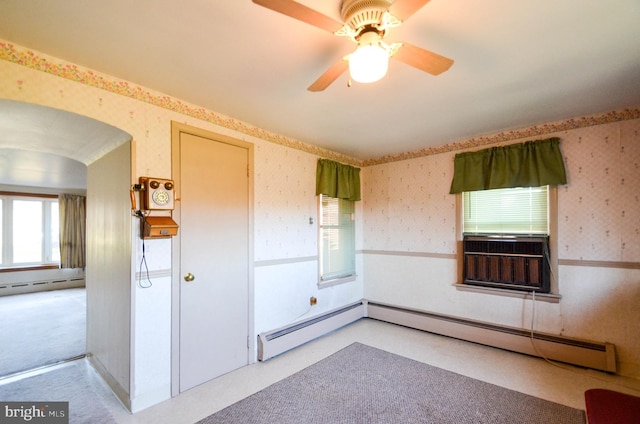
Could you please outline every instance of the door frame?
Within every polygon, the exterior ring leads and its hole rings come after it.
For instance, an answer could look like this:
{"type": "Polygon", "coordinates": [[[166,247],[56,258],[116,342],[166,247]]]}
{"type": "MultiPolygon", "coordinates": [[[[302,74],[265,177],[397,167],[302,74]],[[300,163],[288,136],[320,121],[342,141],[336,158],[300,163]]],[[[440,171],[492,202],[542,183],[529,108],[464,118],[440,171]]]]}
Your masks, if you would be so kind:
{"type": "MultiPolygon", "coordinates": [[[[247,364],[255,363],[256,340],[253,336],[255,331],[254,318],[254,198],[254,144],[221,134],[195,127],[171,120],[171,174],[174,181],[175,203],[173,218],[180,225],[181,214],[180,207],[181,184],[180,177],[181,173],[180,140],[181,134],[185,133],[213,140],[217,142],[228,144],[246,149],[248,158],[248,220],[247,224],[248,234],[247,270],[249,299],[248,300],[248,337],[247,364]]],[[[171,326],[171,396],[174,397],[181,393],[179,384],[180,372],[180,288],[181,284],[180,267],[181,233],[178,229],[178,234],[172,238],[172,248],[171,326]]]]}

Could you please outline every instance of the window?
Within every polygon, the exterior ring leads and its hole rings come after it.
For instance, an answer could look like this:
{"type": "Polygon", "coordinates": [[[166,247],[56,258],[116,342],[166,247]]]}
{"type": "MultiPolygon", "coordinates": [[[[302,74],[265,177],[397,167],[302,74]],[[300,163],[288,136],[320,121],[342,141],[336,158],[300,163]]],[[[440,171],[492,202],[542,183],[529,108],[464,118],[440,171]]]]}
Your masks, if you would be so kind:
{"type": "Polygon", "coordinates": [[[29,266],[47,264],[58,264],[60,260],[59,241],[59,214],[57,198],[15,195],[1,195],[0,200],[0,217],[2,224],[0,229],[2,241],[0,248],[3,267],[29,266]]]}
{"type": "Polygon", "coordinates": [[[321,283],[343,279],[355,276],[355,248],[354,201],[329,197],[325,195],[320,195],[319,247],[320,279],[321,283]]]}
{"type": "Polygon", "coordinates": [[[557,227],[557,190],[548,186],[539,187],[513,188],[462,192],[462,229],[463,237],[461,262],[462,280],[464,284],[502,289],[533,291],[540,293],[557,293],[557,256],[553,248],[557,227]]]}
{"type": "Polygon", "coordinates": [[[473,234],[514,234],[549,235],[548,186],[541,187],[515,188],[463,192],[463,207],[464,213],[463,232],[473,234]]]}

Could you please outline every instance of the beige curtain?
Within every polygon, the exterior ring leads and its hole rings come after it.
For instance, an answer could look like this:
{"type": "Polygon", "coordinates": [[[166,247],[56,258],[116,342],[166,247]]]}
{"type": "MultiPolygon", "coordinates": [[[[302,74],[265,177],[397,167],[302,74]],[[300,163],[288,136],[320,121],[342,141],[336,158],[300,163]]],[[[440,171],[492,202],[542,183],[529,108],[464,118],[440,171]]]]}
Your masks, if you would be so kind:
{"type": "Polygon", "coordinates": [[[66,194],[60,194],[59,199],[60,237],[60,250],[61,268],[85,268],[86,230],[85,196],[66,194]]]}

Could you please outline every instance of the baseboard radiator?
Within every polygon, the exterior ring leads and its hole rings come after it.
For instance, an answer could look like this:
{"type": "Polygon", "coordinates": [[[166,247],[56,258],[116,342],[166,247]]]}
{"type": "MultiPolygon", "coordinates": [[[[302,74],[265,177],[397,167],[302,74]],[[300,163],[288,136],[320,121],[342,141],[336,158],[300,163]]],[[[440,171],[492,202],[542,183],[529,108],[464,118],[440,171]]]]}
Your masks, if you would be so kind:
{"type": "Polygon", "coordinates": [[[285,327],[258,335],[258,360],[264,361],[365,317],[458,339],[561,362],[616,373],[615,345],[611,344],[578,339],[538,332],[531,332],[527,330],[445,315],[410,309],[363,300],[310,319],[298,322],[285,327]]]}
{"type": "Polygon", "coordinates": [[[552,360],[614,373],[616,372],[615,348],[614,344],[589,341],[536,332],[532,333],[526,330],[444,315],[425,312],[376,303],[367,302],[367,316],[370,318],[442,335],[512,351],[545,358],[552,360]]]}
{"type": "Polygon", "coordinates": [[[0,284],[0,296],[20,294],[54,290],[72,288],[85,287],[85,277],[74,277],[72,278],[25,282],[21,282],[5,284],[0,284]]]}
{"type": "Polygon", "coordinates": [[[361,301],[350,305],[330,311],[322,315],[298,322],[291,325],[258,335],[258,360],[264,361],[273,357],[331,332],[365,317],[365,303],[361,301]]]}

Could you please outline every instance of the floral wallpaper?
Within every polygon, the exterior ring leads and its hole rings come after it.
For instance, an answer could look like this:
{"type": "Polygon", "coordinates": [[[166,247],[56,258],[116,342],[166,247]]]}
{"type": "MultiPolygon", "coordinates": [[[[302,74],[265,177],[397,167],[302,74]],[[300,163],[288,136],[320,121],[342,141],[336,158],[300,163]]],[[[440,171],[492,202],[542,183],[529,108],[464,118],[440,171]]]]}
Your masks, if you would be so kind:
{"type": "MultiPolygon", "coordinates": [[[[568,174],[568,183],[558,189],[559,252],[561,278],[561,304],[540,303],[540,327],[547,332],[615,343],[621,368],[629,375],[640,376],[640,363],[637,332],[640,256],[640,107],[508,131],[402,154],[360,161],[257,128],[242,122],[123,81],[0,41],[0,98],[29,102],[80,113],[121,128],[131,134],[135,143],[135,175],[167,176],[171,174],[171,120],[254,143],[254,239],[256,324],[272,329],[298,316],[301,305],[307,307],[310,294],[318,297],[325,311],[365,296],[394,304],[515,326],[525,325],[522,301],[515,299],[458,291],[452,286],[456,277],[457,197],[449,194],[455,152],[556,136],[560,138],[568,174]],[[317,224],[314,163],[319,156],[362,167],[361,175],[363,200],[357,205],[358,258],[362,272],[356,285],[341,285],[319,291],[316,286],[317,224]]],[[[156,324],[170,316],[170,306],[171,284],[157,284],[135,299],[145,304],[135,306],[136,323],[145,327],[136,331],[149,351],[169,344],[170,332],[158,332],[156,324]],[[146,307],[147,293],[153,293],[153,307],[146,307]]],[[[152,278],[170,276],[171,244],[168,240],[151,240],[146,246],[152,278]]],[[[141,262],[141,242],[136,241],[136,268],[141,262]]],[[[158,371],[151,368],[143,379],[153,380],[158,371]]]]}
{"type": "Polygon", "coordinates": [[[306,257],[315,257],[317,253],[317,239],[315,181],[315,171],[317,156],[304,152],[290,149],[271,143],[258,144],[255,153],[255,171],[254,175],[255,193],[254,203],[255,253],[256,261],[306,257]]]}
{"type": "Polygon", "coordinates": [[[449,154],[428,156],[416,159],[366,167],[362,170],[363,192],[363,211],[364,219],[363,228],[365,249],[390,251],[453,255],[456,251],[456,218],[455,205],[456,197],[448,194],[452,175],[449,169],[451,158],[449,154]]]}
{"type": "MultiPolygon", "coordinates": [[[[74,65],[63,63],[57,59],[16,46],[10,43],[0,41],[0,59],[83,84],[156,106],[251,136],[278,144],[347,163],[354,163],[354,159],[347,156],[305,143],[255,127],[238,120],[186,103],[182,101],[112,77],[74,65]]],[[[16,84],[20,90],[25,80],[16,80],[16,84]]]]}
{"type": "MultiPolygon", "coordinates": [[[[566,130],[550,134],[561,138],[561,146],[568,175],[568,184],[558,187],[558,257],[562,260],[613,262],[611,266],[639,268],[640,259],[640,144],[640,118],[566,130]]],[[[421,252],[429,255],[456,254],[456,197],[448,194],[453,172],[453,159],[455,152],[444,153],[365,167],[363,171],[364,249],[403,252],[421,252]]],[[[505,144],[538,139],[534,137],[500,143],[505,144]]]]}
{"type": "Polygon", "coordinates": [[[607,113],[559,121],[516,130],[501,132],[487,136],[476,137],[444,145],[423,149],[416,151],[365,160],[361,165],[365,166],[421,157],[436,154],[473,148],[478,148],[483,146],[525,139],[537,139],[557,132],[589,127],[608,123],[640,118],[640,108],[633,108],[617,111],[612,111],[607,113]]]}
{"type": "Polygon", "coordinates": [[[597,126],[561,133],[563,151],[568,172],[568,184],[559,189],[559,257],[568,259],[628,262],[640,262],[640,167],[640,119],[597,126]]]}
{"type": "MultiPolygon", "coordinates": [[[[422,157],[426,156],[537,136],[620,121],[640,118],[640,108],[629,109],[539,125],[517,130],[502,132],[493,135],[473,138],[439,146],[422,149],[416,151],[368,159],[363,161],[264,130],[234,119],[147,89],[76,65],[65,63],[57,59],[0,40],[0,59],[32,69],[43,72],[143,102],[193,118],[281,145],[357,166],[367,166],[422,157]]],[[[19,79],[15,81],[17,89],[21,90],[25,80],[19,79]]],[[[128,112],[133,115],[133,111],[128,112]]]]}
{"type": "MultiPolygon", "coordinates": [[[[307,309],[311,294],[319,299],[317,314],[363,298],[417,309],[523,328],[529,325],[526,302],[513,298],[457,290],[452,284],[456,282],[457,196],[449,194],[455,152],[558,136],[568,172],[568,183],[558,189],[558,242],[560,303],[538,303],[537,330],[590,340],[615,343],[620,374],[640,378],[640,340],[637,336],[640,295],[640,112],[640,107],[561,121],[459,141],[434,148],[360,161],[253,127],[242,122],[123,81],[0,41],[0,98],[34,103],[83,114],[122,129],[132,135],[135,144],[134,179],[141,175],[171,176],[171,120],[254,143],[254,222],[255,322],[257,331],[276,328],[294,320],[307,309]],[[361,175],[363,200],[356,207],[356,226],[359,275],[356,282],[319,290],[317,286],[317,231],[314,163],[319,156],[362,167],[361,175]]],[[[136,286],[135,305],[125,304],[135,318],[135,362],[143,361],[145,352],[153,352],[155,360],[137,368],[132,380],[137,396],[158,392],[169,370],[158,363],[170,360],[171,271],[171,240],[150,240],[145,248],[154,285],[147,290],[136,286]]],[[[143,277],[141,241],[136,239],[133,259],[138,277],[143,277]]]]}
{"type": "Polygon", "coordinates": [[[217,131],[226,130],[230,135],[244,134],[255,144],[255,260],[315,256],[317,234],[309,219],[316,216],[315,196],[312,192],[316,158],[325,157],[363,167],[362,244],[364,250],[383,250],[451,256],[455,254],[456,211],[455,196],[448,195],[454,152],[553,136],[561,137],[570,182],[559,190],[559,257],[566,260],[630,262],[640,262],[640,202],[637,188],[640,182],[640,107],[561,121],[459,141],[437,147],[361,161],[278,135],[165,95],[8,43],[0,41],[0,60],[19,66],[3,75],[2,97],[19,100],[34,101],[68,110],[82,110],[84,114],[117,125],[132,134],[136,143],[136,172],[140,175],[170,175],[170,129],[167,123],[175,120],[217,131]],[[63,78],[51,90],[51,76],[63,78]],[[291,247],[290,239],[297,240],[295,247],[291,247]]]}

